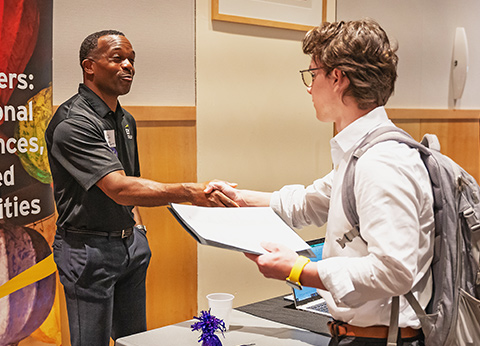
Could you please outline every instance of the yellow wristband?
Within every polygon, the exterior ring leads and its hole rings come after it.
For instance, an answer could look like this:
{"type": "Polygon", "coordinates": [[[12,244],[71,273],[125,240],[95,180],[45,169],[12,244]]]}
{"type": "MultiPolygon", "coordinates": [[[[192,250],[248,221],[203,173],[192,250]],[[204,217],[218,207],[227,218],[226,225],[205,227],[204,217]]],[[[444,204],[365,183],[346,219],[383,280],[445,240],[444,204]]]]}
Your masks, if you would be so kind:
{"type": "Polygon", "coordinates": [[[310,261],[311,260],[303,256],[298,256],[294,265],[291,270],[289,277],[286,278],[286,282],[291,286],[299,289],[303,289],[302,288],[300,281],[300,277],[302,272],[304,268],[310,261]]]}

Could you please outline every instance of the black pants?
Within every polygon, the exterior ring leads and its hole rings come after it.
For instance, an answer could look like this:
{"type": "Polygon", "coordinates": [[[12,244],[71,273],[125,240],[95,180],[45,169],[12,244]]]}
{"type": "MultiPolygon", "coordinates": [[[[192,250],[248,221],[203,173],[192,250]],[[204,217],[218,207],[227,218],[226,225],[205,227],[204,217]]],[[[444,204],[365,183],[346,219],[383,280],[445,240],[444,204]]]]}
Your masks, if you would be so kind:
{"type": "Polygon", "coordinates": [[[150,259],[151,254],[146,235],[144,231],[135,229],[134,233],[129,238],[95,236],[66,233],[68,234],[57,233],[53,246],[54,258],[58,268],[60,280],[64,287],[66,298],[71,340],[71,346],[108,346],[110,337],[114,339],[146,330],[146,299],[145,284],[146,272],[150,259]]]}

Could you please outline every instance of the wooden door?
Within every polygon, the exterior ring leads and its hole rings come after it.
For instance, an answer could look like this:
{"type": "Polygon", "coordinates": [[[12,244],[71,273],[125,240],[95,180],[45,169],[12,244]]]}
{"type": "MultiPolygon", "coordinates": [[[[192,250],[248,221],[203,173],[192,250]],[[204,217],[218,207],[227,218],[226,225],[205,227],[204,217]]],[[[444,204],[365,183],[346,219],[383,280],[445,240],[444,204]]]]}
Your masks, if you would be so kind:
{"type": "MultiPolygon", "coordinates": [[[[147,318],[148,330],[190,319],[197,314],[197,244],[183,229],[175,220],[166,207],[156,207],[154,208],[140,208],[141,216],[148,230],[147,235],[152,252],[152,257],[147,276],[147,318]]],[[[195,107],[124,107],[133,114],[137,121],[140,164],[142,177],[165,183],[184,182],[196,182],[196,114],[195,107]]]]}

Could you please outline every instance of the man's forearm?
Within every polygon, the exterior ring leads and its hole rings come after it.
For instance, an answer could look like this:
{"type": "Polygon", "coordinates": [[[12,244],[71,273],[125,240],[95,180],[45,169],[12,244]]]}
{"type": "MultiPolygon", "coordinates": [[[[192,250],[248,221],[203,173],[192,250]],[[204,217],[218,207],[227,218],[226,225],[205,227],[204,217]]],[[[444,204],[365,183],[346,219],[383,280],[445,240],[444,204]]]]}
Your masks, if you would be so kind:
{"type": "Polygon", "coordinates": [[[300,277],[300,281],[302,285],[312,287],[319,288],[325,290],[327,290],[326,289],[318,274],[317,265],[315,262],[309,262],[305,267],[302,272],[300,277]]]}
{"type": "Polygon", "coordinates": [[[123,185],[108,197],[113,199],[116,203],[123,205],[132,205],[146,207],[162,206],[171,203],[181,203],[188,202],[192,203],[202,198],[197,194],[202,194],[200,184],[188,183],[177,183],[165,184],[142,178],[126,177],[130,183],[123,185]]]}
{"type": "Polygon", "coordinates": [[[265,207],[270,206],[270,202],[272,194],[273,193],[257,191],[249,190],[238,190],[240,195],[242,199],[248,207],[265,207]]]}
{"type": "Polygon", "coordinates": [[[123,205],[130,205],[148,207],[167,205],[169,203],[180,203],[189,202],[196,205],[217,206],[222,204],[218,199],[221,194],[219,192],[208,194],[204,193],[205,184],[197,183],[172,183],[168,184],[146,179],[136,177],[126,176],[123,171],[117,171],[109,174],[100,180],[97,185],[103,192],[117,203],[123,205]]]}

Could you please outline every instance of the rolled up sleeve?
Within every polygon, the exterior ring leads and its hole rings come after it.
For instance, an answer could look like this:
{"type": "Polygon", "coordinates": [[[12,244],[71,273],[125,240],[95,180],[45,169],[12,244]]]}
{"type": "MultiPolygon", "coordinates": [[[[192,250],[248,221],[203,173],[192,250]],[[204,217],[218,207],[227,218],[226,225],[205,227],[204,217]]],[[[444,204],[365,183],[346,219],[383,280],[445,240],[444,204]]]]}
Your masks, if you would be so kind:
{"type": "Polygon", "coordinates": [[[302,185],[287,185],[280,190],[273,193],[270,204],[273,210],[290,226],[296,228],[301,228],[305,226],[312,225],[322,226],[327,220],[329,207],[332,181],[334,172],[333,171],[321,179],[316,180],[313,184],[306,187],[302,185]]]}

